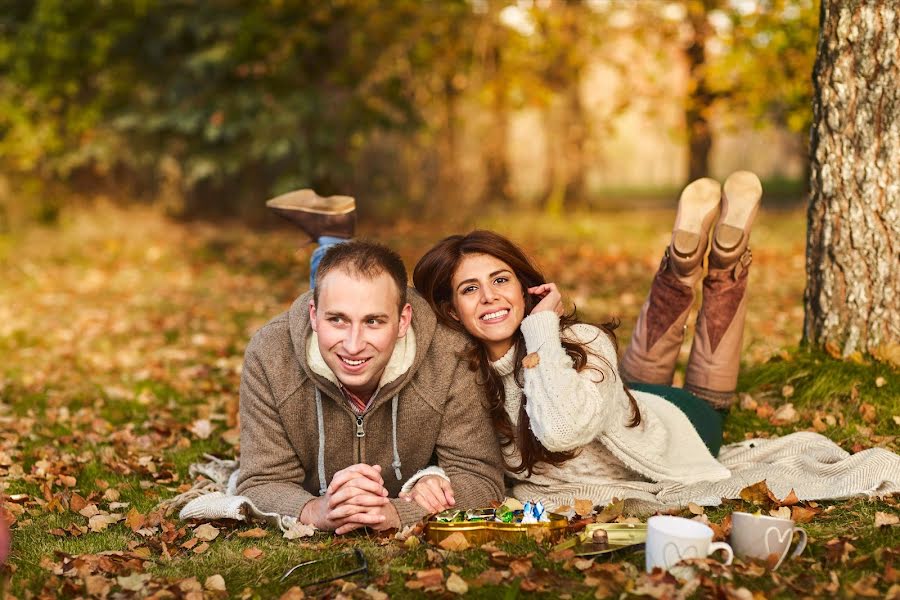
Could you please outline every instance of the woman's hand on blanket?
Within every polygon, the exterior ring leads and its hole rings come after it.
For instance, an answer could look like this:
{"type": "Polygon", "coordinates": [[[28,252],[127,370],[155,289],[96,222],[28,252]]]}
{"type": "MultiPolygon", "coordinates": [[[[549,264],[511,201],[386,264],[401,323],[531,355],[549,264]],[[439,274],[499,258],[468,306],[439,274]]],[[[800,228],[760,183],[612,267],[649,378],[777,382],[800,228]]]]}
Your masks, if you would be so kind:
{"type": "Polygon", "coordinates": [[[409,502],[414,501],[420,506],[432,513],[440,512],[455,505],[455,499],[450,482],[440,476],[430,475],[420,478],[409,492],[400,492],[399,497],[409,502]]]}
{"type": "Polygon", "coordinates": [[[541,300],[538,303],[532,310],[530,314],[534,314],[545,311],[552,311],[561,316],[564,311],[561,295],[555,283],[547,283],[528,288],[528,292],[533,295],[540,296],[541,300]]]}

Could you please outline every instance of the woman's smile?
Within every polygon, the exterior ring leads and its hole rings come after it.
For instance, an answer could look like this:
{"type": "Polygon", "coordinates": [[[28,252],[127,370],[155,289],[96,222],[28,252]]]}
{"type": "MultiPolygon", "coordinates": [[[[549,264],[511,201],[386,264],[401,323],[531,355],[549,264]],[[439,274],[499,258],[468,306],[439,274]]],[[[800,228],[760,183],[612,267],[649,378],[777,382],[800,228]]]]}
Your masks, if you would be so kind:
{"type": "Polygon", "coordinates": [[[461,260],[452,278],[453,317],[461,323],[468,333],[484,344],[492,361],[501,358],[512,345],[517,331],[525,315],[525,301],[523,287],[508,264],[493,256],[485,254],[469,254],[461,260]]]}

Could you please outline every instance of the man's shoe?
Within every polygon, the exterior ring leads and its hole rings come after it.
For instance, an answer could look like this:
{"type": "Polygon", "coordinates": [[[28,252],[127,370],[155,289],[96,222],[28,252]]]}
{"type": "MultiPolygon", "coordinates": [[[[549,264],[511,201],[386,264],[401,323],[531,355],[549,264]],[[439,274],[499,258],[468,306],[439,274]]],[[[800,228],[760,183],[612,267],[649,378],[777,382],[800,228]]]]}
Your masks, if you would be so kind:
{"type": "Polygon", "coordinates": [[[320,196],[310,189],[301,189],[278,196],[267,201],[266,206],[275,213],[297,225],[315,241],[324,236],[330,236],[350,239],[354,236],[356,223],[355,198],[348,196],[338,195],[326,197],[320,196]]]}
{"type": "Polygon", "coordinates": [[[762,194],[762,187],[759,179],[754,173],[747,171],[737,171],[727,178],[724,185],[721,200],[721,212],[713,233],[709,261],[710,269],[730,269],[736,265],[747,250],[751,227],[759,207],[762,194]]]}
{"type": "Polygon", "coordinates": [[[709,245],[709,232],[719,210],[721,194],[721,184],[710,178],[701,178],[690,183],[681,193],[675,222],[668,254],[671,268],[678,277],[691,279],[691,285],[696,281],[709,245]]]}

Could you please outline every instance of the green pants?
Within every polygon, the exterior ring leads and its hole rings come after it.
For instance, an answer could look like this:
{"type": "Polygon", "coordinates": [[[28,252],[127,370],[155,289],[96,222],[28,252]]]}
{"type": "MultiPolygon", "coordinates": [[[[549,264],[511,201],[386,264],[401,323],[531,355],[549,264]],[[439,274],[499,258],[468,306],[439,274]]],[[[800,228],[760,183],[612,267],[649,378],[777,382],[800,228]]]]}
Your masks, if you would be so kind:
{"type": "Polygon", "coordinates": [[[723,416],[701,399],[682,389],[669,386],[639,383],[629,384],[630,389],[654,394],[664,398],[676,406],[686,415],[713,456],[717,456],[723,441],[723,416]]]}

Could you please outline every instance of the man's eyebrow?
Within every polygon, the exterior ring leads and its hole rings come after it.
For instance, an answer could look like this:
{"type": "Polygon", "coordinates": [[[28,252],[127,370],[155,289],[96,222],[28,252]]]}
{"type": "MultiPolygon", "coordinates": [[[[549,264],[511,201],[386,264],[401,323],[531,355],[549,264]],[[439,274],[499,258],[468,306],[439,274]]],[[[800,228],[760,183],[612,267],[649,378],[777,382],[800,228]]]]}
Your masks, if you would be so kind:
{"type": "Polygon", "coordinates": [[[327,318],[338,317],[346,319],[347,318],[345,314],[339,311],[335,311],[331,310],[325,312],[325,317],[327,318]]]}
{"type": "MultiPolygon", "coordinates": [[[[489,274],[489,277],[492,278],[500,274],[505,273],[511,273],[510,269],[500,269],[489,274]]],[[[477,283],[477,278],[470,278],[460,282],[456,287],[457,289],[464,284],[471,283],[477,283]]]]}
{"type": "MultiPolygon", "coordinates": [[[[325,311],[325,317],[328,318],[338,317],[346,320],[351,320],[345,313],[338,311],[325,311]]],[[[368,320],[377,319],[388,319],[389,315],[385,313],[371,313],[373,314],[368,314],[363,317],[364,321],[368,320]]]]}

